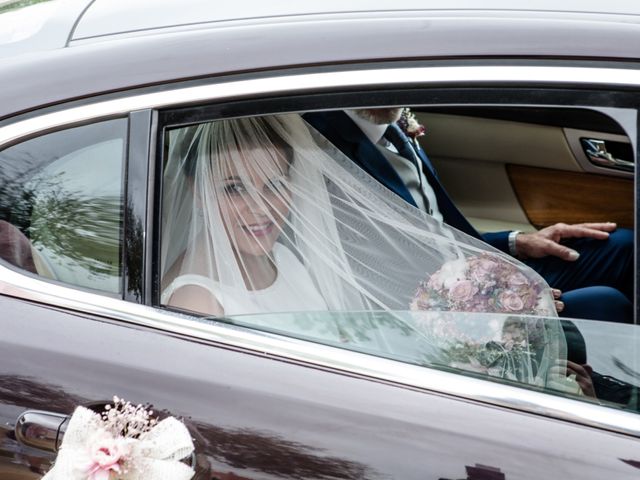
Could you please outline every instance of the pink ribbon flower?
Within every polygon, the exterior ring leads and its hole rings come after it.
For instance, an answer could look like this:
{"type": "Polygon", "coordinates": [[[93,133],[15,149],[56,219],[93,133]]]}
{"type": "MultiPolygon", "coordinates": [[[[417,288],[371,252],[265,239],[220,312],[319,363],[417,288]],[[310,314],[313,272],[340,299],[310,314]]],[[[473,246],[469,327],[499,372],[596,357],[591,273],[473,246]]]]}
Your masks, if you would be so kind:
{"type": "Polygon", "coordinates": [[[129,446],[124,438],[115,438],[103,431],[95,435],[90,441],[89,450],[90,463],[86,471],[88,480],[109,480],[112,472],[116,474],[121,474],[123,470],[122,465],[129,453],[129,446]]]}

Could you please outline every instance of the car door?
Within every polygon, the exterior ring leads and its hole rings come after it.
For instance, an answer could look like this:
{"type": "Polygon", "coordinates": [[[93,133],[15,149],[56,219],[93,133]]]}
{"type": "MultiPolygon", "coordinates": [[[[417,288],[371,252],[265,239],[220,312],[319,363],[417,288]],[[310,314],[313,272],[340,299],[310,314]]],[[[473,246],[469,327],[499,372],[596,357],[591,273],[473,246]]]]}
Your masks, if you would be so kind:
{"type": "Polygon", "coordinates": [[[560,222],[574,223],[612,221],[625,228],[633,228],[633,173],[635,165],[631,138],[618,121],[597,108],[569,106],[563,100],[562,105],[519,107],[503,106],[443,107],[428,109],[418,114],[420,121],[428,126],[428,134],[421,139],[454,201],[480,230],[490,231],[505,229],[531,231],[560,222]],[[471,185],[465,180],[471,173],[478,181],[471,185]]]}
{"type": "MultiPolygon", "coordinates": [[[[2,261],[1,375],[2,451],[0,470],[5,478],[39,478],[48,468],[64,432],[63,421],[77,405],[101,406],[116,395],[181,418],[195,440],[196,453],[193,464],[199,478],[448,478],[537,478],[560,475],[569,478],[600,478],[607,473],[623,479],[636,475],[638,421],[632,395],[622,403],[607,405],[480,377],[460,369],[443,368],[344,345],[328,345],[320,339],[302,339],[294,333],[260,328],[247,321],[206,318],[161,306],[158,257],[162,156],[165,146],[163,128],[189,122],[319,108],[317,96],[291,95],[292,84],[323,93],[326,78],[310,78],[281,75],[279,96],[255,83],[205,84],[204,90],[185,85],[167,87],[172,95],[123,94],[124,102],[101,104],[99,97],[81,105],[55,107],[46,118],[31,117],[3,122],[3,161],[19,167],[2,169],[6,174],[4,207],[11,211],[11,254],[27,251],[2,261]],[[115,133],[104,134],[105,122],[115,122],[115,133]],[[52,154],[56,143],[66,151],[52,154]],[[28,179],[18,186],[15,177],[28,179]]],[[[363,100],[356,95],[340,102],[322,96],[324,108],[341,108],[389,103],[388,92],[379,91],[363,100]]],[[[635,327],[603,325],[591,334],[594,339],[634,338],[635,327]]],[[[394,96],[411,105],[422,104],[426,90],[394,96]]],[[[362,71],[348,81],[350,89],[369,74],[362,71]]],[[[497,92],[482,90],[474,100],[484,102],[497,92]]],[[[454,98],[458,92],[453,87],[441,94],[454,98]]],[[[634,363],[629,364],[629,379],[633,379],[634,363]]]]}

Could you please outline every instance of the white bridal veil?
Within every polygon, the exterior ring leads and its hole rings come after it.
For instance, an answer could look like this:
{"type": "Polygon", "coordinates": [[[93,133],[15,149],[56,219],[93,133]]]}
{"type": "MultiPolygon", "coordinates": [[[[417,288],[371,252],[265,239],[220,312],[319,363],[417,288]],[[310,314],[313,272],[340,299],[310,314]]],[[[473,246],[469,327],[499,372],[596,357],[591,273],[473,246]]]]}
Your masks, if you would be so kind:
{"type": "MultiPolygon", "coordinates": [[[[388,312],[415,310],[428,317],[433,310],[481,311],[555,316],[550,289],[535,272],[513,259],[411,207],[376,182],[304,122],[299,115],[290,114],[215,121],[173,129],[168,132],[168,154],[164,168],[162,246],[161,251],[163,303],[215,316],[299,311],[388,312]]],[[[435,336],[434,329],[422,328],[422,339],[435,336]]],[[[561,339],[559,328],[544,337],[561,339]]]]}

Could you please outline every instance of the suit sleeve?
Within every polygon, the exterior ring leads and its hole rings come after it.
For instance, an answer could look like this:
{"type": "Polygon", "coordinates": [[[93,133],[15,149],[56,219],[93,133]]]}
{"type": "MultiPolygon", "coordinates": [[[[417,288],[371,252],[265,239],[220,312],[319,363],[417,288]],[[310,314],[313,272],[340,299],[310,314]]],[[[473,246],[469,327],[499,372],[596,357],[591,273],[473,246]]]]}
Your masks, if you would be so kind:
{"type": "Polygon", "coordinates": [[[502,231],[496,232],[485,233],[481,235],[483,240],[495,248],[499,249],[505,253],[509,254],[508,242],[508,238],[510,231],[502,231]]]}

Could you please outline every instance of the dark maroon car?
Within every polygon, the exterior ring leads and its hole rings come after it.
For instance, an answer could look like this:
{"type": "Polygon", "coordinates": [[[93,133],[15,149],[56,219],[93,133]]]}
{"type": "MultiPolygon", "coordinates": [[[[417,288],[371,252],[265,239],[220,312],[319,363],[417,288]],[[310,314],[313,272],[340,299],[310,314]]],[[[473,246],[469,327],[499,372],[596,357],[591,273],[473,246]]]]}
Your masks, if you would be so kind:
{"type": "MultiPolygon", "coordinates": [[[[69,414],[80,404],[99,410],[116,395],[182,419],[194,439],[196,479],[474,479],[631,479],[640,476],[639,329],[630,325],[575,319],[571,326],[584,344],[583,354],[593,370],[595,396],[494,378],[466,369],[426,362],[410,332],[404,332],[395,319],[409,312],[325,312],[326,318],[365,325],[395,339],[400,347],[387,351],[264,326],[270,322],[250,316],[225,318],[205,317],[162,305],[160,276],[162,173],[171,128],[234,117],[382,106],[410,106],[427,131],[423,143],[455,201],[479,230],[531,230],[560,221],[611,220],[635,231],[638,211],[635,177],[640,101],[640,8],[630,1],[530,2],[523,6],[501,0],[432,2],[398,1],[253,2],[233,4],[206,1],[0,0],[0,479],[38,479],[49,469],[64,436],[69,414]]],[[[477,325],[490,325],[494,318],[477,314],[477,325]]]]}

